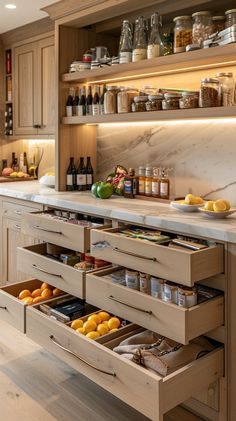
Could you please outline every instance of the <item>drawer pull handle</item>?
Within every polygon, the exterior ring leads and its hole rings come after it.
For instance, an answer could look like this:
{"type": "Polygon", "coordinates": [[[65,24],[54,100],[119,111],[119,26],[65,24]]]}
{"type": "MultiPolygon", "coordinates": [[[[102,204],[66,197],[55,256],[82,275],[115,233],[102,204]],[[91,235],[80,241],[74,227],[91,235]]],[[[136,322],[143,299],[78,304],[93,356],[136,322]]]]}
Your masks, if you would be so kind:
{"type": "Polygon", "coordinates": [[[17,224],[14,224],[14,228],[19,229],[21,229],[21,226],[17,224]]]}
{"type": "Polygon", "coordinates": [[[33,266],[32,264],[33,268],[39,271],[49,275],[52,276],[60,278],[63,278],[62,275],[58,274],[56,274],[49,272],[44,269],[37,266],[38,265],[33,264],[33,266]]]}
{"type": "Polygon", "coordinates": [[[47,229],[42,227],[38,225],[33,225],[33,228],[46,232],[51,233],[62,235],[63,233],[60,231],[56,231],[47,229]]]}
{"type": "Polygon", "coordinates": [[[0,306],[0,309],[7,310],[7,307],[5,306],[0,306]]]}
{"type": "Polygon", "coordinates": [[[88,362],[72,351],[68,349],[62,345],[57,341],[53,335],[50,335],[50,340],[58,347],[63,350],[72,355],[90,367],[104,374],[106,374],[110,376],[116,377],[116,373],[112,372],[110,372],[100,369],[97,367],[88,362]]]}
{"type": "Polygon", "coordinates": [[[110,294],[109,299],[111,299],[111,300],[126,306],[128,307],[136,310],[147,314],[152,315],[152,311],[150,310],[145,310],[129,304],[123,302],[117,299],[111,295],[110,294]]]}
{"type": "Polygon", "coordinates": [[[122,250],[117,247],[114,247],[113,250],[114,251],[124,254],[129,255],[134,257],[138,257],[138,258],[147,260],[157,262],[159,261],[154,257],[148,257],[140,255],[130,252],[122,250]]]}

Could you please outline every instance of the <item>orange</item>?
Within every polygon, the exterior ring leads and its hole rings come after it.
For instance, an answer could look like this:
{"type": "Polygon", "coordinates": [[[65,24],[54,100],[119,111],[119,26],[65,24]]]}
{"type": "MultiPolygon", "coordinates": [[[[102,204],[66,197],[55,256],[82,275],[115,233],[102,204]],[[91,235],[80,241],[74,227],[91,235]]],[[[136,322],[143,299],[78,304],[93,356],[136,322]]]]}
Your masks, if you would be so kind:
{"type": "Polygon", "coordinates": [[[83,326],[85,330],[86,333],[88,333],[92,331],[95,331],[97,327],[97,325],[94,320],[89,320],[85,322],[83,326]]]}
{"type": "Polygon", "coordinates": [[[85,328],[81,327],[77,329],[76,328],[76,332],[77,332],[84,335],[86,334],[84,329],[85,328]]]}
{"type": "Polygon", "coordinates": [[[82,328],[83,326],[83,321],[79,319],[76,319],[72,321],[71,326],[72,329],[77,330],[78,328],[82,328]]]}
{"type": "Polygon", "coordinates": [[[51,289],[52,287],[48,284],[44,282],[43,282],[41,286],[41,290],[47,289],[51,289]]]}
{"type": "Polygon", "coordinates": [[[109,331],[109,329],[107,325],[102,323],[97,326],[97,331],[101,336],[107,334],[109,331]]]}
{"type": "Polygon", "coordinates": [[[112,333],[117,331],[118,329],[119,328],[114,328],[110,330],[109,333],[112,333]]]}
{"type": "Polygon", "coordinates": [[[108,326],[110,330],[117,328],[120,326],[120,320],[116,317],[112,317],[108,322],[108,326]]]}
{"type": "Polygon", "coordinates": [[[28,296],[28,297],[23,298],[22,301],[27,305],[29,305],[33,303],[33,298],[28,296]]]}
{"type": "Polygon", "coordinates": [[[43,289],[41,293],[41,297],[43,297],[43,299],[47,299],[51,297],[52,297],[52,290],[48,288],[44,288],[46,289],[43,289]]]}
{"type": "Polygon", "coordinates": [[[19,294],[19,299],[21,299],[21,300],[27,297],[31,297],[31,293],[30,291],[26,289],[27,290],[22,290],[19,294]]]}
{"type": "Polygon", "coordinates": [[[38,296],[34,298],[33,299],[33,304],[36,304],[43,301],[43,297],[39,296],[38,296]]]}
{"type": "Polygon", "coordinates": [[[110,314],[104,311],[102,311],[98,313],[102,321],[107,321],[109,320],[111,316],[109,315],[110,314]]]}
{"type": "Polygon", "coordinates": [[[97,325],[100,323],[101,323],[101,319],[99,315],[97,314],[91,314],[88,318],[87,320],[94,320],[97,325]]]}
{"type": "Polygon", "coordinates": [[[40,296],[41,294],[41,289],[39,288],[40,289],[35,289],[32,293],[32,297],[35,298],[40,296]]]}
{"type": "Polygon", "coordinates": [[[62,291],[58,288],[54,288],[53,291],[52,290],[54,296],[62,293],[62,291]]]}
{"type": "Polygon", "coordinates": [[[87,337],[90,339],[96,339],[100,336],[98,332],[96,331],[90,331],[90,332],[86,334],[86,338],[87,337]]]}

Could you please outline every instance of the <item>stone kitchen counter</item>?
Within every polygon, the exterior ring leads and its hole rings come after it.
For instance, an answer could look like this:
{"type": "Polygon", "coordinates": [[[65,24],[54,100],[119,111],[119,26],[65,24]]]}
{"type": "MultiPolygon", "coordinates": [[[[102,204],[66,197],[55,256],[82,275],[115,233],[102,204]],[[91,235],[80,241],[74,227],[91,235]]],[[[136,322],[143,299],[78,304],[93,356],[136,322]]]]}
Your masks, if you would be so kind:
{"type": "Polygon", "coordinates": [[[236,243],[236,213],[231,215],[225,219],[219,220],[210,219],[198,212],[188,213],[181,212],[174,209],[168,204],[135,199],[126,199],[122,197],[116,196],[106,200],[96,199],[91,196],[89,192],[57,192],[53,189],[40,186],[37,181],[27,182],[5,183],[0,186],[0,196],[30,201],[48,206],[58,207],[68,210],[75,211],[117,220],[163,229],[175,232],[185,233],[189,235],[207,237],[216,240],[236,243]]]}

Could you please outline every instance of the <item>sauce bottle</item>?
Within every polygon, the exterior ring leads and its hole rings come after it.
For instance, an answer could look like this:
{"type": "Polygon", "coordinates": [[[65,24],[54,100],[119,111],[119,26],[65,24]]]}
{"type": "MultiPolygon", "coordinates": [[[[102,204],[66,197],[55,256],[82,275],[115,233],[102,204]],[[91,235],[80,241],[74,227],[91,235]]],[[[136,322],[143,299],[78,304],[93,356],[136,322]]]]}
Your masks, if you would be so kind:
{"type": "Polygon", "coordinates": [[[139,195],[145,195],[145,179],[146,181],[145,172],[145,167],[140,166],[138,172],[138,189],[139,195]]]}
{"type": "Polygon", "coordinates": [[[153,172],[153,168],[151,167],[146,167],[146,171],[145,186],[145,195],[151,197],[152,195],[152,188],[153,172]]]}
{"type": "Polygon", "coordinates": [[[132,168],[130,168],[128,172],[128,174],[125,178],[124,185],[124,197],[129,198],[134,198],[137,193],[138,182],[138,178],[139,177],[135,176],[135,170],[132,168]]]}
{"type": "Polygon", "coordinates": [[[156,198],[160,197],[160,187],[159,170],[160,172],[159,168],[154,168],[153,172],[152,187],[152,197],[156,197],[156,198]]]}
{"type": "Polygon", "coordinates": [[[167,168],[163,168],[161,173],[160,184],[160,198],[167,199],[169,199],[170,183],[168,176],[168,170],[167,168]]]}

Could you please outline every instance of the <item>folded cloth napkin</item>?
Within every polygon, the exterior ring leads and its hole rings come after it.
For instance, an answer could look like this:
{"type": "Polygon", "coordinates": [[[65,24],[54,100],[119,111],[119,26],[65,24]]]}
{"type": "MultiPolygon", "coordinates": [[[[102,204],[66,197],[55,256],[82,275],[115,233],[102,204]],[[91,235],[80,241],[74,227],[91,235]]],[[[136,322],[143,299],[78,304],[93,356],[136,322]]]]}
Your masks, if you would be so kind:
{"type": "Polygon", "coordinates": [[[183,345],[148,330],[145,330],[126,339],[119,344],[116,348],[115,346],[114,351],[123,356],[140,365],[142,365],[148,369],[154,371],[163,376],[165,376],[176,370],[208,353],[214,349],[213,345],[204,337],[199,337],[193,340],[187,345],[183,345]]]}

